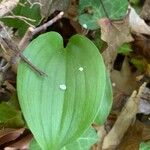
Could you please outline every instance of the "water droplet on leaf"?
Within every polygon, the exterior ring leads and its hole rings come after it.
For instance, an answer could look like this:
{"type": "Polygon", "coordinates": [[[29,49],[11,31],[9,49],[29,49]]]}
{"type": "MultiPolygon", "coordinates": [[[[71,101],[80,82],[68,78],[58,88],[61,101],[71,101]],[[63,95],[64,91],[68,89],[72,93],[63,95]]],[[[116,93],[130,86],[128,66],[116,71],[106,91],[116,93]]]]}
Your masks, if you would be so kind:
{"type": "Polygon", "coordinates": [[[87,24],[83,24],[82,26],[86,29],[87,29],[87,24]]]}
{"type": "Polygon", "coordinates": [[[59,84],[60,89],[62,90],[66,90],[66,85],[65,84],[61,84],[60,86],[59,84]]]}
{"type": "Polygon", "coordinates": [[[83,67],[79,67],[79,71],[83,71],[83,67]]]}

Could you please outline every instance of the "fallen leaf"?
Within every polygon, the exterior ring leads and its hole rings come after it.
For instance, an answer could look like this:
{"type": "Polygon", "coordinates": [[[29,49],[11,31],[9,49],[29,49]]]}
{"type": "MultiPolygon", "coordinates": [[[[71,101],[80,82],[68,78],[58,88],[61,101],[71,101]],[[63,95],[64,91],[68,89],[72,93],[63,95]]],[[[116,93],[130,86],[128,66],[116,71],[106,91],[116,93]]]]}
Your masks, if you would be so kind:
{"type": "Polygon", "coordinates": [[[150,28],[145,22],[136,12],[134,9],[134,7],[133,9],[130,5],[129,10],[130,8],[129,21],[130,27],[132,32],[140,33],[143,34],[150,35],[150,28]]]}
{"type": "Polygon", "coordinates": [[[111,74],[112,84],[113,82],[115,84],[114,89],[114,93],[116,90],[117,95],[119,91],[120,92],[121,92],[127,95],[130,95],[133,90],[137,89],[138,85],[136,81],[136,73],[132,73],[131,69],[129,65],[128,60],[129,59],[125,58],[120,71],[117,70],[113,70],[111,74]]]}
{"type": "Polygon", "coordinates": [[[108,71],[111,71],[113,67],[114,62],[117,55],[117,50],[122,44],[131,42],[133,39],[130,33],[128,18],[128,15],[124,20],[120,21],[112,21],[107,18],[105,18],[98,20],[98,23],[101,28],[101,39],[108,43],[108,47],[103,53],[103,58],[105,62],[106,68],[107,66],[108,71]]]}
{"type": "Polygon", "coordinates": [[[31,133],[30,135],[29,133],[28,135],[22,138],[18,141],[14,143],[7,146],[4,150],[19,150],[17,149],[21,150],[24,150],[29,148],[29,145],[31,141],[32,137],[31,133]]]}
{"type": "Polygon", "coordinates": [[[149,125],[145,125],[143,129],[142,138],[143,142],[144,141],[150,140],[150,126],[149,125]]]}
{"type": "Polygon", "coordinates": [[[105,149],[109,149],[116,148],[120,142],[127,130],[135,118],[136,114],[137,113],[140,99],[140,97],[142,93],[143,92],[146,85],[146,83],[144,83],[140,88],[138,93],[135,91],[133,92],[131,96],[128,100],[117,119],[117,120],[114,125],[110,131],[106,136],[104,139],[103,146],[102,148],[105,149]]]}
{"type": "Polygon", "coordinates": [[[16,7],[19,2],[19,0],[8,1],[4,0],[2,1],[0,1],[1,2],[0,5],[0,17],[4,16],[5,15],[11,11],[12,9],[16,7]]]}
{"type": "Polygon", "coordinates": [[[23,133],[25,129],[24,128],[18,129],[6,128],[1,130],[0,131],[0,145],[7,143],[16,139],[23,133]]]}
{"type": "Polygon", "coordinates": [[[145,20],[146,20],[150,21],[150,1],[148,0],[146,0],[142,9],[140,16],[145,20]]]}
{"type": "Polygon", "coordinates": [[[140,143],[142,139],[142,134],[144,126],[143,124],[138,121],[137,121],[133,124],[135,125],[131,125],[128,130],[124,137],[123,137],[122,141],[118,147],[116,147],[120,150],[138,150],[139,148],[140,143]]]}
{"type": "Polygon", "coordinates": [[[102,35],[101,36],[102,40],[103,40],[109,44],[107,45],[113,48],[111,49],[114,49],[119,46],[123,44],[123,43],[127,43],[133,41],[133,39],[130,33],[129,25],[128,16],[123,20],[119,21],[112,21],[107,18],[103,18],[99,20],[98,19],[98,23],[101,28],[102,35]]]}
{"type": "Polygon", "coordinates": [[[41,11],[43,17],[46,18],[51,14],[56,11],[64,11],[68,8],[70,1],[71,0],[44,0],[40,1],[40,2],[42,6],[41,11]]]}

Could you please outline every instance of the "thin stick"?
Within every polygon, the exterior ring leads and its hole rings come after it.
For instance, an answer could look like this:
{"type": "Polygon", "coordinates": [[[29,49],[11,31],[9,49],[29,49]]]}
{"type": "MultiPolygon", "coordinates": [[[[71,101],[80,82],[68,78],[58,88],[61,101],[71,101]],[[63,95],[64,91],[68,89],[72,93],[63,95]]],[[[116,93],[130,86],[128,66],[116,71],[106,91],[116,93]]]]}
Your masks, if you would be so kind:
{"type": "Polygon", "coordinates": [[[19,48],[20,48],[22,52],[23,50],[26,46],[27,46],[29,42],[33,37],[35,35],[42,31],[46,30],[46,29],[60,19],[61,19],[64,14],[64,12],[60,12],[59,14],[49,21],[42,25],[36,28],[31,27],[30,26],[22,39],[19,44],[19,48]]]}
{"type": "Polygon", "coordinates": [[[138,94],[137,91],[133,91],[132,95],[131,95],[121,112],[117,119],[117,120],[114,125],[110,131],[106,136],[104,139],[103,145],[102,149],[115,149],[120,142],[122,138],[131,124],[136,115],[137,114],[139,105],[140,99],[144,90],[145,90],[146,84],[147,83],[143,83],[139,89],[139,90],[138,94]]]}
{"type": "MultiPolygon", "coordinates": [[[[16,61],[16,58],[20,57],[23,61],[27,63],[33,70],[37,72],[41,75],[47,75],[42,71],[40,70],[27,59],[22,53],[22,52],[26,46],[27,46],[29,42],[33,37],[35,35],[40,32],[44,30],[51,25],[61,18],[62,18],[62,17],[64,13],[65,12],[60,12],[58,15],[46,23],[36,28],[30,27],[28,29],[26,33],[22,39],[19,44],[19,46],[16,45],[11,38],[5,37],[1,37],[0,40],[4,43],[6,44],[9,49],[13,50],[14,54],[15,54],[12,58],[10,62],[7,66],[11,66],[12,63],[13,65],[16,61]]],[[[0,23],[0,28],[4,29],[4,28],[0,23]]],[[[8,33],[5,30],[6,34],[8,33]]]]}
{"type": "Polygon", "coordinates": [[[4,16],[5,15],[15,8],[19,2],[19,0],[6,0],[8,1],[3,0],[0,4],[0,17],[4,16]]]}
{"type": "Polygon", "coordinates": [[[16,58],[20,57],[23,61],[27,63],[33,70],[37,72],[41,75],[46,75],[46,73],[44,73],[44,72],[40,70],[34,65],[21,53],[20,52],[19,48],[18,47],[12,40],[8,40],[7,38],[1,38],[1,41],[5,43],[5,45],[7,45],[9,49],[13,50],[14,54],[15,54],[12,58],[10,64],[14,64],[16,62],[16,58]]]}

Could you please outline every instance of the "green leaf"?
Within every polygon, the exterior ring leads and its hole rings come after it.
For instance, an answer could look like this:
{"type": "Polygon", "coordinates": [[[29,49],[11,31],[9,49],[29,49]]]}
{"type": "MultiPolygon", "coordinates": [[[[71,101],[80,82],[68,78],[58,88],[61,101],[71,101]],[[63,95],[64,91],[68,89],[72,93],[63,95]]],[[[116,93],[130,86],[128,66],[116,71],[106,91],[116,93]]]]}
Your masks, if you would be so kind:
{"type": "Polygon", "coordinates": [[[132,53],[132,49],[130,44],[126,43],[124,44],[120,47],[118,49],[118,53],[120,53],[126,55],[128,55],[131,51],[132,53]]]}
{"type": "Polygon", "coordinates": [[[59,150],[66,145],[74,141],[78,138],[89,128],[91,124],[94,120],[99,110],[100,105],[104,94],[105,88],[106,77],[105,72],[105,67],[101,56],[98,50],[94,44],[88,39],[80,35],[74,35],[69,41],[65,49],[63,46],[63,39],[58,33],[54,32],[50,32],[40,36],[36,39],[32,41],[25,51],[24,54],[30,61],[40,69],[44,71],[48,76],[40,76],[36,73],[31,70],[29,66],[23,62],[19,64],[17,80],[17,87],[20,105],[28,125],[36,140],[42,148],[44,150],[51,150],[49,149],[59,150]]]}
{"type": "MultiPolygon", "coordinates": [[[[77,140],[61,149],[62,150],[90,150],[91,146],[97,142],[98,138],[98,136],[95,130],[91,127],[82,135],[82,136],[77,139],[77,140]]],[[[30,145],[30,150],[41,150],[41,149],[38,144],[35,140],[36,139],[32,140],[31,144],[30,145]]]]}
{"type": "Polygon", "coordinates": [[[72,143],[64,147],[62,150],[90,150],[91,146],[97,142],[98,140],[98,136],[95,130],[91,127],[82,135],[82,136],[72,143]]]}
{"type": "Polygon", "coordinates": [[[90,1],[84,0],[80,0],[79,5],[79,21],[81,25],[86,26],[87,26],[88,29],[92,29],[93,30],[99,28],[99,26],[97,24],[97,20],[98,20],[104,17],[108,17],[109,16],[110,19],[115,20],[121,19],[126,15],[128,7],[128,0],[101,0],[103,2],[104,8],[103,8],[101,3],[100,0],[89,0],[90,1]],[[104,10],[105,7],[106,13],[104,10]],[[107,15],[108,13],[108,16],[107,15]]]}
{"type": "Polygon", "coordinates": [[[143,58],[133,58],[132,57],[131,62],[139,71],[143,72],[147,65],[147,63],[145,59],[143,58]]]}
{"type": "Polygon", "coordinates": [[[29,150],[42,150],[38,144],[35,139],[32,139],[32,140],[29,146],[29,150]]]}
{"type": "Polygon", "coordinates": [[[131,4],[138,5],[140,2],[140,0],[129,0],[129,1],[131,4]]]}
{"type": "Polygon", "coordinates": [[[107,118],[110,112],[112,105],[113,95],[111,83],[110,79],[107,73],[106,76],[107,74],[106,79],[105,93],[103,98],[101,102],[100,109],[100,110],[95,120],[95,124],[96,123],[100,125],[103,125],[107,118]]]}
{"type": "Polygon", "coordinates": [[[23,4],[21,6],[20,4],[13,10],[13,14],[17,16],[21,16],[22,19],[16,18],[15,17],[11,18],[7,18],[7,16],[0,19],[6,24],[4,25],[6,25],[10,27],[12,27],[18,30],[18,34],[21,36],[23,36],[28,28],[29,26],[26,22],[31,23],[30,24],[35,26],[39,25],[40,22],[42,18],[40,12],[40,5],[37,3],[33,3],[32,5],[28,2],[24,0],[22,0],[19,2],[23,4]],[[32,21],[24,19],[22,18],[24,17],[30,19],[32,19],[32,21]],[[27,20],[25,21],[27,22],[24,21],[22,20],[27,20]]]}
{"type": "Polygon", "coordinates": [[[23,127],[24,123],[23,118],[22,120],[21,112],[15,109],[6,103],[4,102],[2,103],[0,103],[0,128],[8,127],[11,128],[16,128],[23,127]]]}
{"type": "Polygon", "coordinates": [[[139,150],[149,150],[150,148],[150,141],[146,142],[141,142],[139,150]]]}
{"type": "Polygon", "coordinates": [[[19,102],[18,101],[17,92],[14,92],[8,102],[9,106],[10,105],[15,109],[20,109],[19,102]]]}

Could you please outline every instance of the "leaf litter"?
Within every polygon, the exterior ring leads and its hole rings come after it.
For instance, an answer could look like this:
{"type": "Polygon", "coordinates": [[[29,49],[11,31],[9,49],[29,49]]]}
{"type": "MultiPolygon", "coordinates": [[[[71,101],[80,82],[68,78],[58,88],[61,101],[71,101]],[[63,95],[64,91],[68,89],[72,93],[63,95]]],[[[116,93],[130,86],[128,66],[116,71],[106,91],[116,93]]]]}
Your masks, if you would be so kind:
{"type": "MultiPolygon", "coordinates": [[[[149,42],[150,28],[147,22],[149,20],[149,15],[146,15],[150,9],[149,0],[146,0],[144,6],[140,6],[142,10],[141,16],[135,11],[136,9],[129,5],[129,12],[126,17],[119,21],[114,21],[107,18],[97,18],[98,25],[95,26],[101,28],[101,38],[99,41],[104,40],[108,47],[104,50],[103,55],[104,61],[112,81],[114,96],[114,102],[112,110],[104,126],[97,125],[95,128],[100,136],[98,142],[93,146],[93,150],[104,149],[108,148],[112,149],[113,148],[121,150],[135,149],[135,150],[139,148],[141,142],[150,140],[150,127],[146,124],[149,123],[148,118],[144,121],[145,116],[149,117],[150,111],[150,103],[149,99],[150,87],[150,67],[149,57],[150,59],[149,51],[150,47],[149,42]],[[124,60],[120,60],[123,62],[119,71],[114,68],[114,63],[118,55],[117,49],[126,43],[130,44],[132,47],[132,51],[127,54],[124,60]],[[144,83],[144,89],[142,94],[132,91],[140,89],[141,90],[140,86],[144,83]],[[143,66],[143,71],[139,70],[139,66],[144,62],[147,62],[143,66]],[[133,63],[133,58],[138,62],[137,60],[142,61],[139,63],[133,63]],[[145,82],[147,82],[147,87],[145,87],[145,82]]],[[[52,18],[51,14],[54,15],[57,10],[65,10],[65,17],[71,22],[66,26],[70,26],[78,33],[84,34],[90,38],[92,37],[93,31],[88,29],[89,24],[87,23],[80,25],[77,19],[78,17],[77,12],[78,2],[75,0],[71,0],[70,4],[68,0],[61,1],[62,7],[58,6],[59,0],[55,1],[51,1],[49,7],[47,4],[46,0],[41,2],[42,10],[41,16],[42,15],[46,21],[48,17],[52,18]],[[53,9],[49,9],[50,6],[53,9]]],[[[23,124],[22,128],[1,128],[0,133],[0,148],[11,149],[21,149],[28,148],[31,140],[31,135],[23,135],[26,130],[23,124]],[[22,134],[24,138],[18,139],[18,137],[22,137],[22,134]]],[[[11,94],[12,97],[15,90],[15,80],[13,76],[13,79],[7,78],[5,84],[1,85],[0,93],[1,95],[3,90],[4,92],[9,91],[9,99],[11,94]]],[[[63,24],[63,21],[59,20],[57,26],[57,28],[55,23],[53,28],[57,31],[63,28],[63,33],[67,30],[72,34],[71,30],[63,24]]],[[[16,44],[18,45],[21,39],[16,36],[17,33],[13,33],[13,38],[16,38],[16,44]]],[[[62,90],[67,90],[65,84],[60,84],[58,88],[62,90]]],[[[19,108],[14,106],[14,104],[10,103],[14,108],[15,112],[19,112],[19,108]]],[[[2,57],[10,58],[10,53],[5,53],[5,57],[2,53],[2,57]]],[[[9,100],[2,97],[1,102],[9,102],[9,100]]],[[[84,69],[82,66],[77,69],[82,72],[84,69]]],[[[16,70],[8,69],[15,74],[16,70]]],[[[68,39],[68,36],[65,35],[64,38],[68,39]]],[[[117,61],[118,65],[120,65],[120,61],[117,61]]],[[[7,76],[10,72],[10,71],[6,72],[7,76]]],[[[15,101],[18,101],[16,96],[15,101]]]]}

